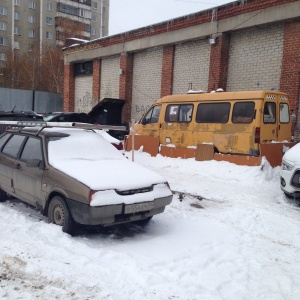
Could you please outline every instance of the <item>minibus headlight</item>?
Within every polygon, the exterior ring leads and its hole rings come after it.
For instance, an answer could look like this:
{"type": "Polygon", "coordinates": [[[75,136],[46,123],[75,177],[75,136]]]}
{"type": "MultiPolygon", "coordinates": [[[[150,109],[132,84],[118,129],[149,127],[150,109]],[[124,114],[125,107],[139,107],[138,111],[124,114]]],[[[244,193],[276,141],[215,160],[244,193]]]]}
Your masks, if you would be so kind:
{"type": "Polygon", "coordinates": [[[282,163],[282,170],[284,170],[289,171],[293,169],[294,165],[290,164],[283,160],[282,163]]]}

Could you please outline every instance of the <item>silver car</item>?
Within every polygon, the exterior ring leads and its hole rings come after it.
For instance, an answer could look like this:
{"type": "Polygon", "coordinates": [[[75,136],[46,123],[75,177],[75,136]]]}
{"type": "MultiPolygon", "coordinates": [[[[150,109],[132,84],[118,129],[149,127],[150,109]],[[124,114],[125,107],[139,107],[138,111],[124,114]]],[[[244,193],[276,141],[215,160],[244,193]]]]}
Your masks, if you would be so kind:
{"type": "Polygon", "coordinates": [[[166,180],[158,174],[130,161],[119,151],[99,134],[92,130],[69,128],[51,128],[46,127],[28,127],[7,130],[0,138],[0,201],[5,201],[7,193],[40,209],[43,214],[48,216],[50,221],[62,227],[63,231],[71,234],[78,224],[107,226],[124,223],[134,222],[146,224],[155,214],[162,213],[167,205],[172,202],[172,193],[166,180]]]}

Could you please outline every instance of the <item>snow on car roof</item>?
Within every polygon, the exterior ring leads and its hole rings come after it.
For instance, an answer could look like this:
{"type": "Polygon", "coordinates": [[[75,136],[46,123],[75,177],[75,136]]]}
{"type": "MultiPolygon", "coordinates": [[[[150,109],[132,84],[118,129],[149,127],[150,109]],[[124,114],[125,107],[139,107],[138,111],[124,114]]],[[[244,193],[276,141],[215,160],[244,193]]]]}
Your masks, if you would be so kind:
{"type": "Polygon", "coordinates": [[[166,181],[162,176],[139,165],[130,161],[119,151],[100,135],[94,132],[77,129],[47,128],[46,131],[54,131],[68,133],[69,136],[60,138],[50,139],[48,146],[48,157],[50,165],[76,179],[94,190],[104,190],[109,189],[126,190],[147,187],[157,183],[162,183],[166,181]]]}

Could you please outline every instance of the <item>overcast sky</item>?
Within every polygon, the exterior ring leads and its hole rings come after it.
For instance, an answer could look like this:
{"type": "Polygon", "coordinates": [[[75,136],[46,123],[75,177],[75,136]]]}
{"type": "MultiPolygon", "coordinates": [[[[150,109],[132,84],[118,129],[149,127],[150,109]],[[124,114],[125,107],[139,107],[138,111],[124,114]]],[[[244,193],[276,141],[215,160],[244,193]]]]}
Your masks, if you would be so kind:
{"type": "Polygon", "coordinates": [[[111,35],[119,33],[161,22],[181,16],[218,6],[230,2],[234,2],[234,0],[110,0],[109,35],[111,35]]]}

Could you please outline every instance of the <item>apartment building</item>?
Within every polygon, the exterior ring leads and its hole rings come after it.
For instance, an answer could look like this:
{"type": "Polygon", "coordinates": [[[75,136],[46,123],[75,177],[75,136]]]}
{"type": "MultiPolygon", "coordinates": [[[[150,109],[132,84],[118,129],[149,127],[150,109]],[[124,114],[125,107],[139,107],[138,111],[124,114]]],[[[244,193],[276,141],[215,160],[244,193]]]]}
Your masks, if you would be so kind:
{"type": "Polygon", "coordinates": [[[0,72],[8,56],[12,49],[15,55],[26,52],[37,46],[42,50],[44,46],[64,46],[66,38],[75,37],[90,40],[99,38],[108,35],[109,9],[109,0],[0,0],[0,72]]]}

